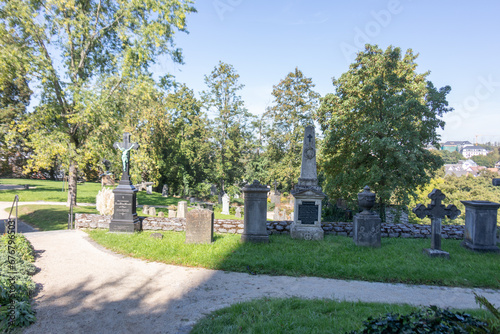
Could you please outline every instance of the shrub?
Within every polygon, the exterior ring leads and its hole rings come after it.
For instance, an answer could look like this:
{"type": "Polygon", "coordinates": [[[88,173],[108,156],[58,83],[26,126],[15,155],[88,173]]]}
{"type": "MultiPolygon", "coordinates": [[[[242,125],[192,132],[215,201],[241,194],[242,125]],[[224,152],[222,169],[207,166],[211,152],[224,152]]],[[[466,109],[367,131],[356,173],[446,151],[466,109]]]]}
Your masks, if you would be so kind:
{"type": "Polygon", "coordinates": [[[36,320],[35,313],[30,304],[30,300],[35,290],[36,286],[31,277],[35,272],[37,268],[32,263],[34,260],[34,250],[31,244],[24,236],[20,235],[4,234],[0,239],[0,329],[4,332],[8,332],[13,330],[17,327],[22,327],[27,326],[36,320]],[[11,309],[13,307],[15,318],[10,323],[11,309]]]}
{"type": "Polygon", "coordinates": [[[364,327],[359,331],[352,331],[351,334],[399,333],[448,333],[452,334],[485,333],[492,333],[488,328],[488,324],[477,319],[465,313],[453,312],[441,309],[435,306],[431,307],[405,315],[395,314],[390,313],[385,316],[376,319],[370,318],[364,322],[364,327]]]}
{"type": "Polygon", "coordinates": [[[114,209],[114,196],[113,191],[109,188],[102,188],[98,193],[96,197],[96,208],[102,216],[103,215],[113,215],[114,209]]]}

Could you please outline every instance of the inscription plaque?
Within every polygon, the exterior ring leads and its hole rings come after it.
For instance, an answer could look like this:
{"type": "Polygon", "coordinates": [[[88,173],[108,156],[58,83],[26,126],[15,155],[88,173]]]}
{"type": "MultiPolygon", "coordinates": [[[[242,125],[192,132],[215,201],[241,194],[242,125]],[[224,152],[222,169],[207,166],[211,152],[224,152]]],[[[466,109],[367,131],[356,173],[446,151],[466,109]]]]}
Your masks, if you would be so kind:
{"type": "Polygon", "coordinates": [[[297,219],[303,224],[314,224],[317,220],[318,222],[318,205],[316,205],[314,201],[303,201],[298,207],[298,217],[297,219]]]}

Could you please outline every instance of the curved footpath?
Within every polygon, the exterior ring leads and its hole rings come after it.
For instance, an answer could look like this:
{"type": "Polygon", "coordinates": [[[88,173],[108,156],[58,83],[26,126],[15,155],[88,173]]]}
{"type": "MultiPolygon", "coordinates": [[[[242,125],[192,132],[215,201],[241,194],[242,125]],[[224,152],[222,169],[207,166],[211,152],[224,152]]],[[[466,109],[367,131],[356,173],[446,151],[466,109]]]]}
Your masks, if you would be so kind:
{"type": "MultiPolygon", "coordinates": [[[[42,270],[33,277],[41,290],[35,298],[35,307],[37,311],[37,322],[27,329],[26,333],[188,333],[194,323],[207,313],[234,303],[267,296],[272,297],[331,298],[339,300],[395,303],[460,308],[477,308],[474,298],[473,291],[485,296],[495,305],[500,305],[500,294],[498,290],[437,287],[353,281],[307,277],[294,277],[255,275],[176,266],[125,257],[107,250],[93,242],[83,231],[29,232],[25,234],[32,243],[37,252],[36,266],[42,270]]],[[[0,218],[5,218],[2,211],[0,218]]]]}

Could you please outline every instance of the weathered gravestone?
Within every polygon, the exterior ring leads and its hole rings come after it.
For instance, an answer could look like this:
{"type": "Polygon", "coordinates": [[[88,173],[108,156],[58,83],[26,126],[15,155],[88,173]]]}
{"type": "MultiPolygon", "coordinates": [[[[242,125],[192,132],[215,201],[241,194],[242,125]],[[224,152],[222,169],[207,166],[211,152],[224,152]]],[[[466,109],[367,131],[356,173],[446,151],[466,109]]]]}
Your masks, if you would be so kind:
{"type": "Polygon", "coordinates": [[[163,217],[161,218],[165,217],[165,215],[163,211],[159,211],[158,213],[158,217],[163,217]]]}
{"type": "Polygon", "coordinates": [[[129,175],[130,166],[129,162],[130,158],[130,150],[139,148],[138,143],[130,143],[130,133],[124,133],[122,143],[116,142],[113,146],[121,151],[122,151],[122,177],[117,187],[113,190],[114,196],[114,213],[111,221],[109,225],[109,232],[124,232],[131,233],[138,230],[141,230],[141,224],[136,212],[136,197],[137,189],[132,184],[129,175]]]}
{"type": "Polygon", "coordinates": [[[144,215],[149,215],[149,206],[147,205],[143,205],[142,212],[144,215]]]}
{"type": "Polygon", "coordinates": [[[168,186],[165,184],[164,183],[162,190],[162,196],[164,197],[168,197],[168,186]]]}
{"type": "Polygon", "coordinates": [[[146,193],[149,195],[153,194],[152,193],[152,185],[148,184],[150,185],[147,185],[146,189],[146,193]]]}
{"type": "Polygon", "coordinates": [[[214,215],[212,211],[204,209],[195,209],[187,212],[186,223],[186,243],[212,243],[213,239],[213,235],[214,215]]]}
{"type": "Polygon", "coordinates": [[[269,237],[267,231],[267,193],[269,192],[269,188],[258,181],[254,179],[254,182],[245,186],[242,190],[244,194],[244,206],[245,210],[244,219],[244,230],[241,237],[241,242],[268,243],[269,241],[269,237]]]}
{"type": "Polygon", "coordinates": [[[367,185],[362,192],[358,194],[358,205],[364,210],[360,213],[355,215],[353,221],[353,239],[356,245],[360,246],[379,247],[381,246],[381,219],[378,214],[371,211],[371,209],[375,203],[375,194],[371,192],[369,187],[367,185]]]}
{"type": "Polygon", "coordinates": [[[465,207],[465,226],[464,241],[462,242],[462,246],[468,249],[479,252],[492,252],[499,253],[500,249],[497,245],[497,211],[500,206],[500,204],[487,201],[461,201],[465,207]]]}
{"type": "Polygon", "coordinates": [[[279,208],[277,205],[274,209],[273,214],[273,220],[278,221],[280,219],[279,214],[279,208]]]}
{"type": "Polygon", "coordinates": [[[221,214],[228,215],[230,214],[229,209],[230,196],[227,193],[223,195],[222,200],[222,209],[221,214]]]}
{"type": "Polygon", "coordinates": [[[168,212],[168,218],[176,218],[177,214],[177,211],[172,209],[169,209],[168,212]]]}
{"type": "Polygon", "coordinates": [[[242,217],[241,212],[241,207],[237,207],[235,211],[235,216],[236,218],[240,218],[242,217]]]}
{"type": "Polygon", "coordinates": [[[156,208],[154,207],[150,207],[148,213],[149,215],[155,217],[156,215],[156,208]]]}
{"type": "Polygon", "coordinates": [[[178,201],[177,214],[177,218],[186,218],[187,216],[188,211],[187,206],[187,202],[185,201],[180,201],[179,203],[178,201]]]}
{"type": "Polygon", "coordinates": [[[427,207],[423,204],[419,204],[412,210],[418,218],[422,219],[426,217],[431,218],[431,249],[423,249],[423,252],[431,257],[438,257],[449,258],[449,253],[445,251],[441,250],[441,220],[446,216],[451,219],[457,218],[461,212],[456,206],[451,204],[446,207],[440,203],[447,197],[438,189],[434,189],[428,196],[431,200],[431,204],[427,205],[427,207]]]}
{"type": "Polygon", "coordinates": [[[326,196],[318,184],[316,159],[315,138],[315,131],[313,126],[306,126],[304,134],[301,169],[301,173],[297,184],[291,192],[295,199],[294,210],[294,220],[290,228],[290,236],[295,239],[314,240],[322,240],[324,237],[324,232],[321,225],[321,211],[322,199],[326,196]]]}

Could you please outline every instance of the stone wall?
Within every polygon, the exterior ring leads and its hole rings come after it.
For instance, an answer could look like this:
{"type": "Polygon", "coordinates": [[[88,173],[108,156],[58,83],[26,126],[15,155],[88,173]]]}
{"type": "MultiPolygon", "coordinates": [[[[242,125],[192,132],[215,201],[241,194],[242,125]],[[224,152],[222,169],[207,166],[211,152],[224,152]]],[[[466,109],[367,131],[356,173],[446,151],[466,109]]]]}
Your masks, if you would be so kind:
{"type": "MultiPolygon", "coordinates": [[[[381,223],[381,237],[388,237],[419,238],[430,238],[431,225],[426,225],[403,223],[394,224],[392,223],[381,223]]],[[[150,217],[142,218],[142,226],[143,230],[184,231],[186,218],[150,217]]],[[[78,228],[109,228],[110,216],[103,216],[95,214],[75,214],[75,226],[78,228]]],[[[214,224],[214,232],[221,233],[243,233],[243,220],[229,220],[215,219],[214,224]]],[[[322,226],[326,234],[346,236],[352,236],[352,222],[338,222],[330,223],[324,222],[322,226]]],[[[464,225],[442,225],[442,238],[463,239],[464,229],[464,225]]],[[[288,234],[289,232],[291,221],[267,221],[267,229],[269,234],[288,234]]]]}

